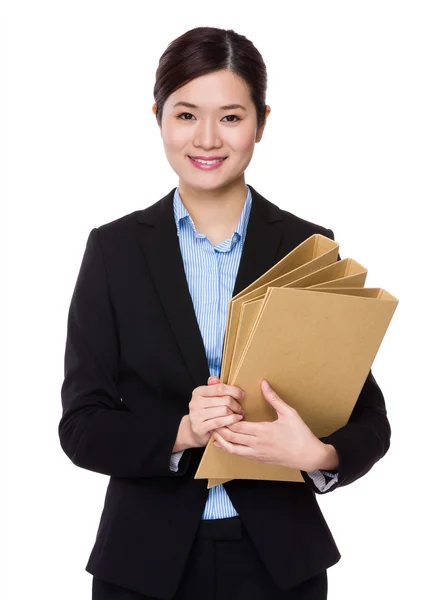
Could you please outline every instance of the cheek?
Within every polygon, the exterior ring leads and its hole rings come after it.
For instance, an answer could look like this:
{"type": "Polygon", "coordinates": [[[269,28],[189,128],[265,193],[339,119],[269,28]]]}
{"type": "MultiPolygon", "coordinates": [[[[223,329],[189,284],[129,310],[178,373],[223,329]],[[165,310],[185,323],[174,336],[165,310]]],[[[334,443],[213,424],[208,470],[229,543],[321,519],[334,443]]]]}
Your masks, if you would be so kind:
{"type": "Polygon", "coordinates": [[[166,151],[175,152],[181,150],[185,143],[189,142],[190,134],[185,129],[179,128],[169,123],[163,130],[163,141],[166,151]]]}
{"type": "Polygon", "coordinates": [[[230,143],[234,151],[242,153],[250,153],[253,149],[254,143],[255,145],[256,132],[255,128],[251,126],[244,128],[241,127],[231,133],[230,139],[230,143]]]}

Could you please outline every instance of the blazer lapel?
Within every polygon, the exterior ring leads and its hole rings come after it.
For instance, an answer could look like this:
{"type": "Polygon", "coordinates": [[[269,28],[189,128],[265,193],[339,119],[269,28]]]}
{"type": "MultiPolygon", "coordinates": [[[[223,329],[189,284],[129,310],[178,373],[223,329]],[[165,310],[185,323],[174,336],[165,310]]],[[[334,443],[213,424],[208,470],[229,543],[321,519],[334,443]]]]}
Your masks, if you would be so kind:
{"type": "MultiPolygon", "coordinates": [[[[140,213],[136,219],[140,224],[139,239],[142,246],[153,283],[156,288],[182,355],[196,387],[200,385],[205,385],[209,376],[209,370],[204,345],[189,290],[185,272],[174,218],[173,207],[174,188],[166,196],[140,213]]],[[[249,185],[252,195],[252,205],[242,254],[233,292],[233,297],[254,281],[275,264],[282,235],[282,218],[280,209],[260,195],[253,187],[249,185]]]]}
{"type": "Polygon", "coordinates": [[[233,297],[257,279],[277,262],[278,253],[283,234],[283,229],[282,225],[283,219],[280,209],[257,192],[252,186],[248,184],[252,197],[252,205],[242,254],[233,292],[233,297]]]}

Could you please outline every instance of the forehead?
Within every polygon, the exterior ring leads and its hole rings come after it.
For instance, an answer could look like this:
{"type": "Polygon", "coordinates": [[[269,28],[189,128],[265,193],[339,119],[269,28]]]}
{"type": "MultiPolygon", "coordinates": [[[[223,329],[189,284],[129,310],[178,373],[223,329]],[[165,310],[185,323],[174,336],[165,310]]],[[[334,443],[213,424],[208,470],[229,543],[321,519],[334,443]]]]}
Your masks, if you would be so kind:
{"type": "Polygon", "coordinates": [[[239,104],[247,108],[251,101],[248,87],[244,80],[230,71],[225,70],[211,73],[193,79],[171,94],[165,103],[172,107],[181,101],[193,104],[201,109],[219,109],[220,107],[235,104],[239,104]]]}

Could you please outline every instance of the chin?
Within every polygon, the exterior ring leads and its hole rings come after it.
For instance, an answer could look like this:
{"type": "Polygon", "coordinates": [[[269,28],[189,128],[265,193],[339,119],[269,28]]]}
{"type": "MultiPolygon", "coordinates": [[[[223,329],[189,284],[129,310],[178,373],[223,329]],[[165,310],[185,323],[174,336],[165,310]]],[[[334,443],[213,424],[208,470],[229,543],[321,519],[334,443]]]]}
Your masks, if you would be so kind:
{"type": "Polygon", "coordinates": [[[201,181],[197,178],[198,179],[183,179],[183,181],[188,187],[198,189],[211,191],[212,190],[218,189],[226,186],[229,183],[225,181],[214,182],[208,181],[209,182],[201,181]]]}

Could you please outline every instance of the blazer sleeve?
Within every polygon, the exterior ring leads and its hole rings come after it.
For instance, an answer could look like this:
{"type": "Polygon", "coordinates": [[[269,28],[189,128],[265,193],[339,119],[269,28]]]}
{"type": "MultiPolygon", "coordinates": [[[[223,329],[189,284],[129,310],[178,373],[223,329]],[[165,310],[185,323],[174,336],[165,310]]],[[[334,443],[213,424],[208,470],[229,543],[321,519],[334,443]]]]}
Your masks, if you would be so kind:
{"type": "Polygon", "coordinates": [[[166,401],[161,412],[159,402],[147,402],[143,412],[131,412],[122,402],[118,387],[119,353],[119,340],[113,306],[111,302],[104,260],[100,242],[100,231],[96,227],[90,232],[69,308],[64,363],[64,378],[61,389],[62,405],[62,415],[58,429],[60,441],[63,450],[75,465],[96,472],[117,477],[152,477],[156,476],[177,477],[185,474],[190,460],[190,452],[185,452],[177,472],[170,470],[170,459],[180,423],[183,416],[166,401]]]}
{"type": "MultiPolygon", "coordinates": [[[[384,456],[390,447],[391,429],[387,414],[384,397],[374,377],[370,371],[348,421],[346,425],[333,433],[320,439],[325,443],[333,445],[338,454],[339,462],[337,473],[338,480],[325,493],[331,492],[341,486],[346,486],[366,474],[378,460],[384,456]]],[[[305,482],[317,493],[321,493],[307,473],[302,472],[305,482]]]]}

